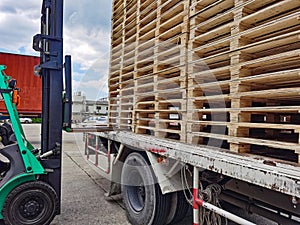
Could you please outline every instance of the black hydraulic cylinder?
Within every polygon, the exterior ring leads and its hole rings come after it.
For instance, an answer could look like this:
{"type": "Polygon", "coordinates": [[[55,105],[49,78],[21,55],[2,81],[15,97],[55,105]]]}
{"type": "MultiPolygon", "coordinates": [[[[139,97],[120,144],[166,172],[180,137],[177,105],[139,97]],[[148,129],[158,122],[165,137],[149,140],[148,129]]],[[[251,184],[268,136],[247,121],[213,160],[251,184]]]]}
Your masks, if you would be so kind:
{"type": "Polygon", "coordinates": [[[63,125],[64,129],[71,128],[72,120],[71,122],[72,114],[72,80],[71,57],[72,56],[69,55],[65,56],[65,83],[64,102],[64,118],[63,125]]]}

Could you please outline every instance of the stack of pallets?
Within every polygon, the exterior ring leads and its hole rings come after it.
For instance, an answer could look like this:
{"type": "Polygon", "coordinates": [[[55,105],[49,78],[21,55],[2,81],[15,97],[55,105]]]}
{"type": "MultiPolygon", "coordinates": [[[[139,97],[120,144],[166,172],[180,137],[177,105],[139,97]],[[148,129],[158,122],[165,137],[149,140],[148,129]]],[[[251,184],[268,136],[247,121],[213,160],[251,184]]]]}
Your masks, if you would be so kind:
{"type": "Polygon", "coordinates": [[[300,30],[300,0],[294,0],[197,0],[115,0],[113,7],[111,65],[109,86],[110,96],[110,125],[138,133],[154,135],[163,138],[171,138],[193,144],[202,144],[225,148],[235,152],[258,154],[297,162],[300,151],[299,139],[300,127],[300,30]]]}

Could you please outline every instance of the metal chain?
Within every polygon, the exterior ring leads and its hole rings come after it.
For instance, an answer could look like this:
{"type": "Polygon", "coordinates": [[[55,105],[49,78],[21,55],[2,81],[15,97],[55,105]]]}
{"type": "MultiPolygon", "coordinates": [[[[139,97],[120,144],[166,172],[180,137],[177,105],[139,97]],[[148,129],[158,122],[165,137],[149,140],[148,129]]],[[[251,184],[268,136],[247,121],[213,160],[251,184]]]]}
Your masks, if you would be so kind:
{"type": "MultiPolygon", "coordinates": [[[[201,184],[199,188],[200,198],[205,200],[205,201],[210,203],[220,208],[221,208],[220,202],[218,197],[221,192],[221,187],[217,184],[212,184],[207,186],[205,190],[204,191],[202,186],[201,184]]],[[[214,212],[201,207],[200,210],[200,225],[227,225],[228,223],[227,219],[223,218],[218,214],[214,212]]]]}
{"type": "Polygon", "coordinates": [[[190,172],[189,173],[189,174],[192,178],[192,172],[189,170],[188,170],[188,166],[182,166],[181,171],[181,177],[183,192],[186,199],[188,203],[192,206],[193,206],[193,195],[190,189],[190,186],[188,182],[186,171],[190,172]]]}
{"type": "MultiPolygon", "coordinates": [[[[221,208],[221,204],[220,204],[218,196],[219,196],[222,190],[220,185],[216,184],[212,184],[207,186],[205,190],[204,191],[203,186],[201,182],[199,184],[199,197],[207,202],[208,202],[220,208],[221,208]]],[[[201,206],[199,210],[200,214],[200,225],[225,225],[229,224],[227,219],[222,217],[218,214],[202,207],[201,206]]],[[[191,192],[187,177],[187,170],[192,178],[192,172],[188,170],[188,166],[183,166],[181,169],[181,177],[183,192],[188,203],[193,206],[193,193],[191,192]]]]}

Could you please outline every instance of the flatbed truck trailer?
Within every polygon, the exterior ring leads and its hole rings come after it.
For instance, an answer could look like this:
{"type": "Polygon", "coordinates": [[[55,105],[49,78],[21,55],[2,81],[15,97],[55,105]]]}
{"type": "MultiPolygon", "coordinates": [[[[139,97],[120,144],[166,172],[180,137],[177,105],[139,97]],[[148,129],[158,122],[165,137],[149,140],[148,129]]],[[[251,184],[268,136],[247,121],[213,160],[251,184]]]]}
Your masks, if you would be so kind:
{"type": "Polygon", "coordinates": [[[149,0],[114,0],[112,10],[112,28],[110,70],[108,81],[109,87],[109,126],[85,134],[85,156],[102,175],[111,180],[111,189],[108,195],[122,193],[129,221],[133,224],[171,224],[184,219],[190,204],[193,208],[193,216],[194,224],[226,224],[221,215],[240,224],[254,224],[221,209],[222,202],[227,202],[241,208],[250,213],[255,213],[281,224],[299,224],[300,173],[299,160],[299,73],[300,25],[299,18],[300,2],[295,0],[276,1],[244,0],[176,0],[172,1],[164,0],[155,1],[149,0]]]}
{"type": "Polygon", "coordinates": [[[13,96],[17,93],[16,82],[2,74],[1,91],[9,110],[13,125],[3,125],[2,143],[5,136],[9,142],[1,151],[10,160],[10,169],[5,165],[4,175],[1,179],[1,219],[7,224],[50,224],[55,215],[60,214],[61,160],[61,130],[71,131],[86,131],[84,155],[99,171],[103,176],[111,180],[111,187],[108,196],[122,193],[128,219],[134,225],[152,225],[175,224],[185,218],[192,205],[194,224],[227,224],[225,217],[242,225],[255,224],[221,208],[224,201],[243,209],[247,212],[258,214],[280,224],[299,224],[300,173],[299,160],[300,147],[299,84],[300,23],[299,18],[300,0],[292,0],[120,0],[113,0],[112,36],[109,84],[109,123],[107,127],[76,129],[71,127],[71,95],[70,56],[63,61],[62,18],[63,0],[44,0],[42,5],[42,32],[34,37],[33,49],[41,52],[41,63],[34,71],[42,77],[43,86],[42,150],[34,149],[26,139],[20,126],[13,96]],[[65,89],[62,74],[64,65],[66,70],[65,89]]]}
{"type": "MultiPolygon", "coordinates": [[[[197,199],[205,200],[208,195],[212,195],[211,190],[204,190],[212,184],[223,190],[217,196],[218,200],[223,200],[243,209],[250,214],[258,214],[271,220],[276,221],[280,224],[299,224],[299,189],[300,169],[298,165],[292,164],[287,164],[262,157],[256,157],[231,153],[227,151],[207,146],[198,146],[166,140],[146,135],[137,134],[127,131],[90,132],[86,134],[85,156],[93,167],[103,176],[111,180],[111,189],[109,195],[121,194],[122,186],[130,186],[142,188],[159,185],[161,191],[156,192],[153,197],[157,199],[157,195],[168,195],[168,210],[175,211],[181,221],[186,213],[186,205],[181,201],[186,201],[192,203],[194,211],[194,224],[199,224],[201,216],[197,199]],[[150,183],[130,181],[124,181],[124,177],[129,175],[125,173],[121,171],[130,164],[132,169],[140,170],[140,176],[149,176],[143,171],[148,164],[131,164],[129,159],[138,156],[147,158],[151,165],[148,169],[153,172],[150,183]],[[181,192],[185,190],[187,199],[180,199],[178,203],[174,202],[173,196],[181,192]],[[188,188],[194,188],[193,196],[189,195],[188,188]]],[[[141,213],[138,209],[129,204],[140,204],[141,208],[148,209],[145,205],[154,203],[136,199],[142,198],[138,188],[123,193],[128,205],[127,209],[130,219],[130,214],[141,213]]],[[[146,213],[155,214],[164,210],[157,202],[152,211],[146,213]]],[[[233,218],[238,224],[250,224],[239,218],[233,218]]],[[[172,221],[169,211],[163,217],[172,221]]],[[[130,221],[134,224],[140,224],[136,221],[130,221]]],[[[228,215],[216,210],[222,215],[228,215]]],[[[148,222],[144,224],[153,224],[148,222]]]]}

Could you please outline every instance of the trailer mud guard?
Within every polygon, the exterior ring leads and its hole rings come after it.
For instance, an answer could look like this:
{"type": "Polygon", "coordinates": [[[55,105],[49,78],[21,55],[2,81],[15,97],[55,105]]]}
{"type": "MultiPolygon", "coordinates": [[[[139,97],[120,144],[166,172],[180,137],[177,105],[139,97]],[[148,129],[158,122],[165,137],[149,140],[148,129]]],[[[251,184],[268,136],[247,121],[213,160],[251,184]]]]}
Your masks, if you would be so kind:
{"type": "MultiPolygon", "coordinates": [[[[159,185],[163,194],[165,194],[183,190],[183,189],[181,181],[181,174],[180,172],[182,168],[183,170],[184,165],[182,162],[169,158],[162,157],[158,155],[148,151],[146,151],[149,160],[155,174],[157,178],[158,182],[159,185]]],[[[191,184],[192,183],[192,179],[191,178],[190,183],[191,184]]]]}

